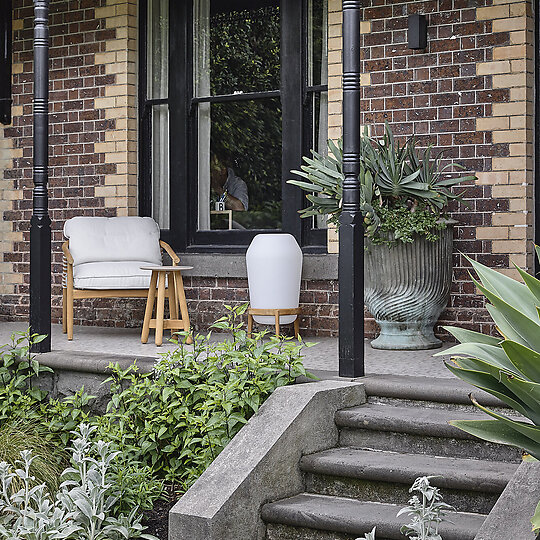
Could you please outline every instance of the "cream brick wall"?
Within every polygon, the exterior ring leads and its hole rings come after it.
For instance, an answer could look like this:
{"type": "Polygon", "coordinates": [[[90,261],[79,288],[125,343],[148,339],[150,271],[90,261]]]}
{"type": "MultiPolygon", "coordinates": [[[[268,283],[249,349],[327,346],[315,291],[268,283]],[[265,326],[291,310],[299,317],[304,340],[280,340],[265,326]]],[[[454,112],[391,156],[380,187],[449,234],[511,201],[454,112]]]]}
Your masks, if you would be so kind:
{"type": "MultiPolygon", "coordinates": [[[[329,61],[328,71],[329,75],[328,80],[329,104],[329,138],[333,140],[339,139],[342,134],[342,21],[342,4],[340,0],[329,0],[328,5],[329,14],[328,15],[328,49],[329,61]]],[[[337,231],[334,226],[329,226],[328,231],[328,241],[327,245],[329,253],[338,253],[339,249],[339,237],[337,231]]],[[[369,33],[370,29],[370,22],[364,21],[361,24],[361,33],[369,33]]],[[[362,86],[369,85],[369,74],[361,74],[361,81],[362,86]]]]}
{"type": "Polygon", "coordinates": [[[95,108],[106,110],[106,118],[116,120],[116,129],[106,131],[105,142],[95,144],[95,151],[105,153],[105,163],[117,163],[117,173],[106,176],[105,185],[96,187],[95,194],[104,198],[106,207],[117,208],[117,215],[136,215],[138,211],[137,198],[137,37],[137,0],[107,0],[106,7],[96,8],[96,18],[106,18],[106,28],[116,28],[116,38],[106,42],[105,51],[95,55],[95,63],[105,65],[106,74],[116,74],[116,84],[107,86],[105,97],[95,98],[95,108]]]}
{"type": "MultiPolygon", "coordinates": [[[[533,131],[534,67],[533,62],[534,24],[530,0],[494,0],[494,6],[476,9],[478,19],[493,20],[493,32],[510,32],[510,45],[493,47],[493,61],[477,64],[477,73],[493,73],[493,88],[510,88],[510,102],[493,104],[492,117],[476,119],[477,131],[492,131],[493,143],[509,143],[510,157],[492,159],[492,171],[478,174],[478,184],[492,185],[492,198],[510,199],[508,211],[493,213],[492,227],[477,227],[477,238],[491,241],[493,253],[510,254],[511,262],[532,271],[533,263],[533,131]]],[[[518,277],[517,271],[511,268],[501,270],[506,274],[518,277]]]]}
{"type": "MultiPolygon", "coordinates": [[[[22,149],[14,149],[12,140],[4,137],[4,130],[0,128],[0,254],[11,253],[15,251],[14,244],[23,240],[23,232],[13,230],[13,222],[2,219],[4,212],[12,210],[12,201],[15,199],[22,199],[23,195],[22,190],[14,189],[13,180],[4,178],[4,170],[12,168],[14,159],[22,157],[22,149]]],[[[14,294],[14,284],[22,283],[23,275],[13,271],[13,262],[8,262],[0,261],[0,294],[14,294]]]]}

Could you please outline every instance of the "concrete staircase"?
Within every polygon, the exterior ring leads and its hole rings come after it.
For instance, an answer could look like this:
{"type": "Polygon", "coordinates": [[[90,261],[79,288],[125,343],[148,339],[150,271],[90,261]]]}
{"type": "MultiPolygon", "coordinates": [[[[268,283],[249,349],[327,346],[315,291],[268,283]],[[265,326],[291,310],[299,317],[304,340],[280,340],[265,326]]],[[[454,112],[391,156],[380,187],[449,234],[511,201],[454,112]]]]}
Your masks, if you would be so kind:
{"type": "MultiPolygon", "coordinates": [[[[482,417],[481,413],[471,406],[468,394],[472,388],[457,380],[386,376],[366,377],[365,384],[369,399],[365,405],[336,412],[335,420],[340,432],[339,447],[303,457],[300,464],[305,480],[305,492],[295,496],[267,504],[262,509],[262,516],[267,525],[267,540],[354,540],[377,526],[377,540],[405,539],[399,528],[408,520],[407,516],[396,517],[399,509],[406,505],[411,495],[407,490],[418,476],[437,476],[431,483],[440,487],[446,501],[457,509],[439,529],[444,540],[473,540],[478,530],[518,466],[521,454],[515,449],[483,442],[449,425],[448,420],[482,417]]],[[[494,407],[503,407],[501,402],[486,394],[475,391],[475,395],[482,403],[494,407]]]]}

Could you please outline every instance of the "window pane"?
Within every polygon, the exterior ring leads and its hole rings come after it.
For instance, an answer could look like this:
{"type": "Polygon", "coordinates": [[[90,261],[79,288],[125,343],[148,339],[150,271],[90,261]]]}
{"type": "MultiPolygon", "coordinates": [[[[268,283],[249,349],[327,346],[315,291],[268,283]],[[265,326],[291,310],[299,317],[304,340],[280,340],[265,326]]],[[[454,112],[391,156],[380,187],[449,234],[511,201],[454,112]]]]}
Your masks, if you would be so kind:
{"type": "Polygon", "coordinates": [[[232,229],[281,229],[281,174],[282,128],[280,100],[275,97],[250,101],[200,104],[198,112],[199,140],[199,230],[232,229]]]}
{"type": "Polygon", "coordinates": [[[308,6],[308,85],[312,86],[328,84],[328,79],[327,58],[328,54],[327,33],[327,12],[328,14],[327,0],[310,0],[308,6]]]}
{"type": "Polygon", "coordinates": [[[169,30],[169,0],[148,0],[148,8],[147,39],[148,48],[147,53],[147,99],[162,99],[168,97],[169,30]]]}
{"type": "Polygon", "coordinates": [[[194,30],[195,42],[194,60],[195,95],[199,97],[214,95],[232,94],[236,92],[252,92],[276,90],[280,89],[280,22],[279,1],[273,0],[246,2],[228,2],[212,0],[197,0],[195,7],[195,26],[194,30]]]}
{"type": "Polygon", "coordinates": [[[169,114],[168,105],[164,104],[162,105],[156,105],[152,107],[152,133],[151,137],[152,145],[151,151],[152,191],[152,216],[159,225],[161,229],[170,229],[170,217],[169,208],[170,204],[169,161],[169,114]]]}

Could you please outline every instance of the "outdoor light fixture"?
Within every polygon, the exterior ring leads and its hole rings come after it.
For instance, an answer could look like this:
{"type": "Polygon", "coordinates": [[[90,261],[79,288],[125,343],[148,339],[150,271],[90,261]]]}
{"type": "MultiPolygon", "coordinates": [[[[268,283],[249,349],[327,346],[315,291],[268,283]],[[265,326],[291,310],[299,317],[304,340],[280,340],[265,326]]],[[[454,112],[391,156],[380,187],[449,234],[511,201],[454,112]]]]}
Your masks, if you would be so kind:
{"type": "Polygon", "coordinates": [[[427,46],[427,20],[425,15],[417,14],[413,14],[408,16],[408,47],[411,49],[425,49],[427,46]]]}

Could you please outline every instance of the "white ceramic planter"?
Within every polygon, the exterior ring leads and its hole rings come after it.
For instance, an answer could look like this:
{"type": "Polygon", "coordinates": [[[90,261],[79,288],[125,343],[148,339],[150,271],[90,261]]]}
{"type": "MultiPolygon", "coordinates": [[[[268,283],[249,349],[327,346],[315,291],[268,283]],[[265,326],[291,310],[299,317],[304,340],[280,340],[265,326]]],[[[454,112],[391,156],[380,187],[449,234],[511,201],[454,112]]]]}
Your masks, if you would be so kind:
{"type": "MultiPolygon", "coordinates": [[[[302,252],[294,237],[289,234],[259,234],[253,239],[246,253],[246,259],[251,307],[255,309],[290,309],[299,307],[299,299],[303,257],[302,252]]],[[[274,324],[275,320],[273,316],[254,315],[255,321],[261,324],[274,324]]],[[[280,324],[288,324],[296,321],[297,315],[280,316],[280,324]]]]}

